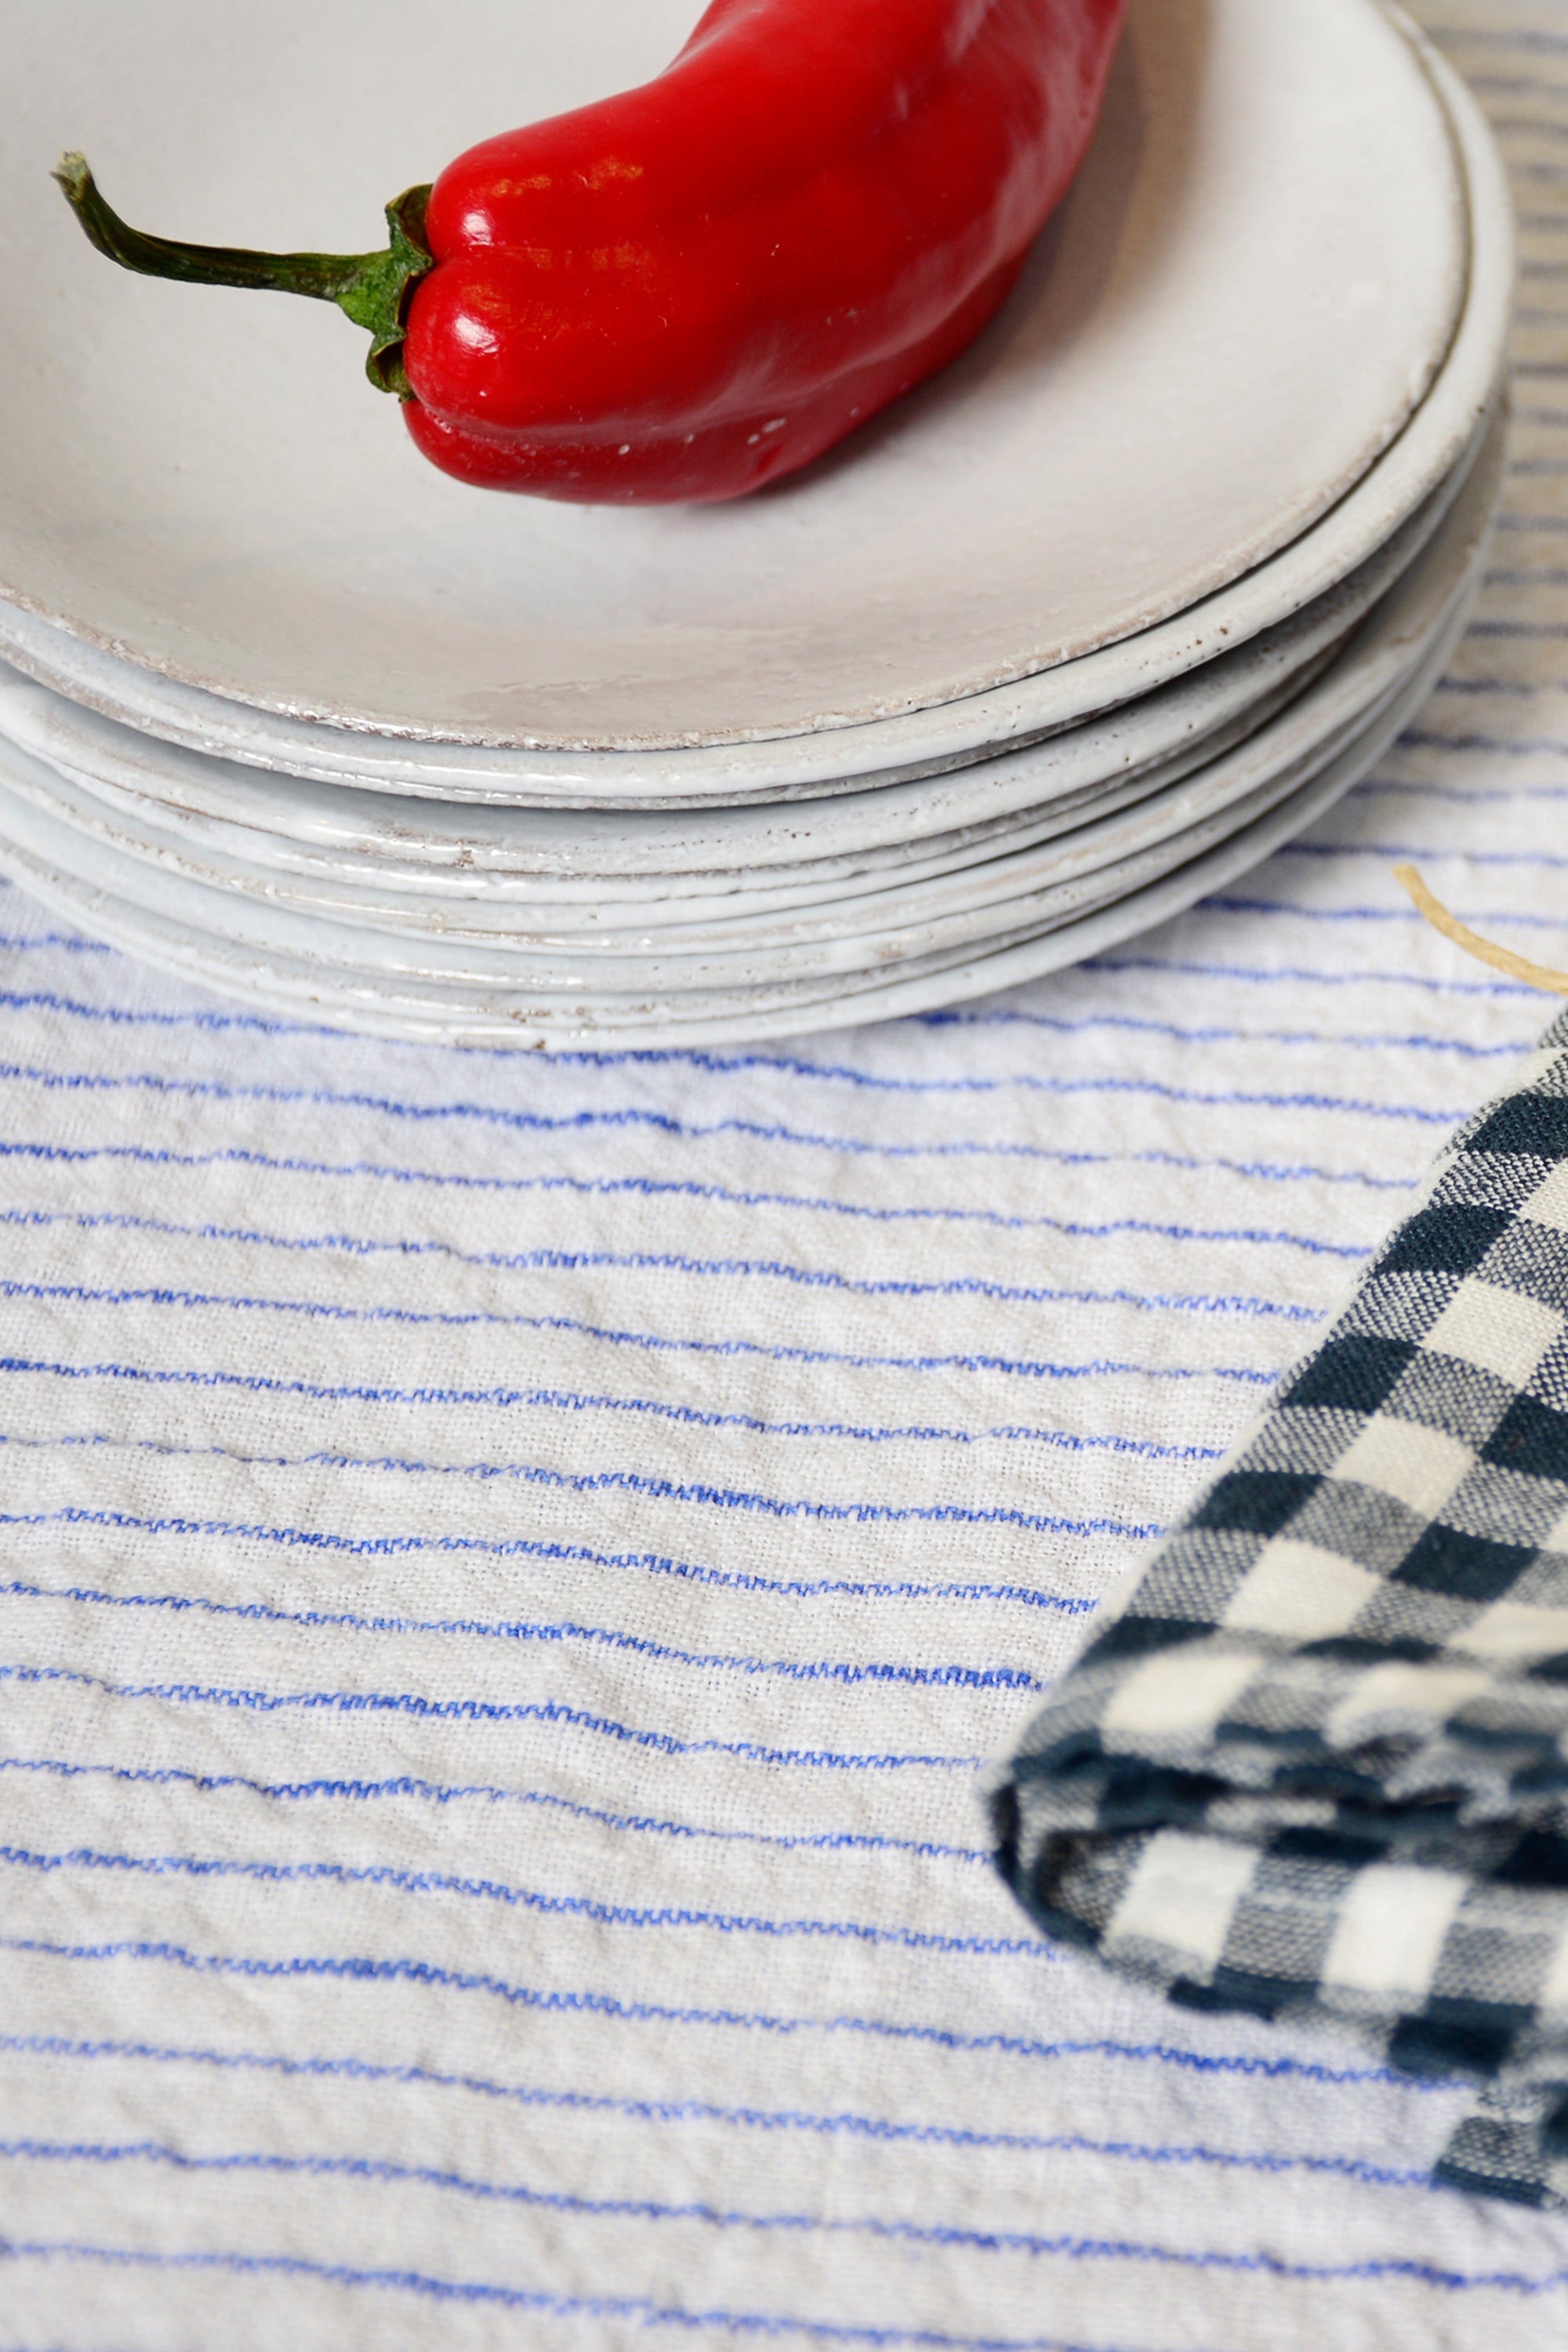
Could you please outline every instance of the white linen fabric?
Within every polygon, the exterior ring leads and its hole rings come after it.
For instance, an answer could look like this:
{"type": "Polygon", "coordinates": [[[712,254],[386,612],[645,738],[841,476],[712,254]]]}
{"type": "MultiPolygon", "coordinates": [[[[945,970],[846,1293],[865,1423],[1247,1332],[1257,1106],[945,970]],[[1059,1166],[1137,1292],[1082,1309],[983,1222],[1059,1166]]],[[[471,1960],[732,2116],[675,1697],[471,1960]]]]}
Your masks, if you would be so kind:
{"type": "Polygon", "coordinates": [[[1313,2032],[1173,2010],[1037,1937],[994,1870],[980,1796],[987,1760],[1016,1743],[1110,1585],[1185,1507],[1285,1370],[1329,1324],[1453,1127],[1507,1084],[1546,1023],[1544,1000],[1465,962],[1411,913],[1388,869],[1410,854],[1467,920],[1543,961],[1568,958],[1568,20],[1558,0],[1432,0],[1427,20],[1490,106],[1517,173],[1524,229],[1515,469],[1480,618],[1424,719],[1351,801],[1243,886],[1095,965],[956,1013],[774,1050],[538,1058],[380,1045],[234,1011],[72,937],[15,890],[0,897],[0,2345],[6,2352],[416,2351],[673,2343],[1178,2352],[1559,2346],[1568,2321],[1568,2230],[1561,2218],[1429,2185],[1467,2092],[1405,2076],[1313,2032]]]}

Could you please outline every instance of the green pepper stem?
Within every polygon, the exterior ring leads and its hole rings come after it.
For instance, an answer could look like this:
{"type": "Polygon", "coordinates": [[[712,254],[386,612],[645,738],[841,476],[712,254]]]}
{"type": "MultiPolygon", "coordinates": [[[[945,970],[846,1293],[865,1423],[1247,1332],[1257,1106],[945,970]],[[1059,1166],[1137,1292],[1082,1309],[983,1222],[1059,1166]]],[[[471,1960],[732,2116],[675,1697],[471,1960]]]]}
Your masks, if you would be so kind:
{"type": "Polygon", "coordinates": [[[172,241],[131,228],[106,203],[82,154],[64,154],[53,172],[92,245],[129,271],[186,282],[286,292],[335,302],[374,338],[366,368],[372,382],[384,390],[409,396],[401,358],[409,300],[416,286],[435,265],[423,232],[429,185],[411,188],[386,208],[390,245],[365,255],[275,254],[172,241]]]}

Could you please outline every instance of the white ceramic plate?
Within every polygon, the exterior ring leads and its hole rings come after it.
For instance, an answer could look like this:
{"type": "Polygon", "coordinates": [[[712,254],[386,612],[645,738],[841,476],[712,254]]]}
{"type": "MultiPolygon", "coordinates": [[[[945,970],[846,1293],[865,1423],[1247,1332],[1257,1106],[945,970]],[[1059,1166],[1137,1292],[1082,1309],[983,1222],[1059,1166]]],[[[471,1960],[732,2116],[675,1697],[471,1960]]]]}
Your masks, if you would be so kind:
{"type": "MultiPolygon", "coordinates": [[[[1296,618],[1161,691],[1043,743],[940,776],[811,803],[693,812],[541,812],[423,803],[256,771],[167,745],[88,710],[0,667],[0,734],[95,795],[125,819],[174,835],[197,859],[226,858],[317,884],[451,900],[548,904],[557,924],[611,925],[636,901],[637,921],[690,920],[690,898],[722,900],[710,912],[758,914],[816,903],[874,876],[905,880],[1046,838],[1161,790],[1243,740],[1314,677],[1337,646],[1415,560],[1474,474],[1470,461],[1355,574],[1296,618]]],[[[1489,431],[1500,444],[1500,415],[1489,431]]]]}
{"type": "Polygon", "coordinates": [[[1163,852],[1135,856],[1075,885],[1008,898],[978,917],[917,925],[792,958],[794,977],[777,978],[778,964],[735,955],[655,958],[636,976],[628,961],[615,971],[628,985],[610,992],[559,960],[531,969],[528,960],[467,947],[441,963],[426,949],[421,968],[404,941],[240,901],[186,879],[163,874],[60,824],[53,812],[0,788],[0,830],[8,845],[3,856],[23,878],[89,908],[89,925],[127,942],[127,918],[161,943],[163,961],[183,942],[206,940],[210,978],[234,967],[268,972],[268,986],[296,989],[310,973],[313,998],[324,1006],[372,1003],[401,1020],[443,1011],[455,1022],[474,1018],[476,1006],[504,1024],[531,1023],[539,1043],[581,1024],[639,1033],[650,1024],[729,1024],[732,1034],[748,1034],[759,1020],[796,1026],[848,1017],[823,1007],[888,989],[894,958],[899,982],[931,982],[973,960],[977,946],[994,958],[1127,898],[1141,902],[1166,872],[1191,870],[1227,837],[1252,837],[1274,806],[1305,804],[1314,779],[1370,760],[1425,696],[1464,623],[1486,552],[1483,534],[1437,631],[1425,630],[1402,677],[1357,726],[1336,725],[1301,761],[1223,816],[1194,826],[1163,852]]]}
{"type": "Polygon", "coordinates": [[[855,884],[811,909],[734,912],[729,900],[668,901],[652,925],[637,907],[602,906],[597,928],[562,927],[553,909],[534,905],[431,904],[320,877],[309,882],[185,843],[142,812],[112,810],[35,759],[0,752],[0,771],[19,798],[85,835],[83,871],[140,903],[181,906],[197,922],[218,893],[237,893],[248,902],[227,918],[237,937],[347,966],[367,958],[446,983],[486,981],[552,990],[751,986],[814,969],[847,971],[983,935],[1001,919],[1046,924],[1104,896],[1140,887],[1168,865],[1184,862],[1303,782],[1399,691],[1436,637],[1447,638],[1456,600],[1466,594],[1501,487],[1505,437],[1500,418],[1485,456],[1438,534],[1318,681],[1237,749],[1131,810],[1081,824],[1042,844],[1014,841],[1007,850],[870,889],[855,884]],[[128,880],[120,862],[129,857],[144,869],[128,880]],[[110,861],[93,863],[89,845],[110,861]]]}
{"type": "Polygon", "coordinates": [[[430,920],[405,902],[389,919],[363,898],[279,893],[229,866],[216,878],[148,831],[103,824],[90,801],[37,763],[0,749],[0,834],[73,863],[85,879],[140,905],[231,936],[260,950],[281,949],[296,960],[440,987],[519,989],[626,1003],[627,992],[671,994],[770,987],[821,972],[853,974],[875,961],[885,966],[986,935],[1011,917],[1041,927],[1146,882],[1290,793],[1338,749],[1352,729],[1341,727],[1302,751],[1287,759],[1267,739],[1248,759],[1222,762],[1223,780],[1200,817],[1183,787],[1134,815],[1085,827],[1062,845],[987,859],[982,865],[807,909],[703,921],[605,931],[549,929],[516,912],[505,927],[468,919],[467,910],[441,910],[430,920]],[[60,827],[77,837],[68,850],[60,827]]]}
{"type": "Polygon", "coordinates": [[[671,896],[718,896],[731,904],[809,903],[871,873],[909,874],[988,853],[1026,828],[1037,840],[1152,792],[1240,741],[1305,684],[1417,557],[1463,486],[1449,481],[1358,573],[1302,614],[1104,720],[945,775],[803,804],[690,812],[540,812],[409,801],[249,769],[142,735],[0,667],[0,734],[135,820],[174,832],[194,849],[324,882],[456,898],[560,901],[563,919],[596,919],[600,907],[638,898],[650,920],[671,896]]]}
{"type": "MultiPolygon", "coordinates": [[[[827,859],[784,868],[766,867],[682,876],[595,877],[540,885],[531,877],[404,866],[384,878],[372,868],[300,861],[291,843],[228,826],[216,842],[208,826],[197,841],[167,806],[47,761],[37,762],[38,795],[50,803],[66,793],[79,827],[178,871],[283,904],[330,911],[375,908],[381,927],[474,936],[542,931],[615,940],[631,929],[679,948],[675,930],[722,929],[838,904],[866,893],[916,883],[1095,826],[1121,811],[1162,802],[1173,786],[1246,742],[1327,667],[1339,648],[1330,647],[1300,679],[1293,678],[1229,727],[1113,788],[1098,786],[987,824],[856,859],[827,859]]],[[[31,760],[22,742],[0,734],[0,759],[26,771],[31,760]]]]}
{"type": "Polygon", "coordinates": [[[1098,954],[1182,912],[1258,864],[1313,821],[1363,776],[1428,694],[1451,648],[1440,643],[1401,693],[1321,773],[1267,815],[1158,882],[1046,936],[984,943],[977,953],[932,960],[935,967],[837,987],[815,1002],[799,992],[761,992],[741,1010],[696,1009],[703,1000],[646,1002],[627,1019],[607,1016],[602,1002],[565,1003],[494,994],[463,1000],[455,992],[389,987],[378,979],[335,978],[280,953],[264,954],[127,903],[78,880],[71,868],[9,845],[0,851],[0,866],[69,919],[153,965],[261,1008],[296,1019],[316,1017],[371,1034],[474,1047],[562,1051],[603,1046],[611,1039],[645,1048],[755,1042],[907,1016],[999,991],[1098,954]]]}
{"type": "Polygon", "coordinates": [[[1038,934],[1140,888],[1212,847],[1307,783],[1382,711],[1385,696],[1355,725],[1341,727],[1291,762],[1272,762],[1266,781],[1228,806],[1116,856],[1103,838],[1092,844],[1092,865],[1005,858],[948,882],[856,904],[840,921],[823,916],[814,921],[697,927],[687,941],[660,933],[619,941],[533,935],[509,940],[462,930],[437,933],[385,928],[223,891],[79,830],[70,801],[50,795],[10,761],[0,774],[0,831],[21,846],[71,861],[83,880],[159,916],[173,915],[263,953],[279,951],[294,962],[322,967],[340,979],[373,977],[388,990],[492,991],[594,1003],[609,1021],[636,1016],[647,998],[720,1011],[787,992],[821,994],[826,980],[862,985],[868,971],[920,970],[986,940],[1038,934]]]}
{"type": "MultiPolygon", "coordinates": [[[[364,241],[348,191],[390,185],[494,120],[497,58],[515,54],[530,111],[600,83],[599,47],[612,31],[627,71],[653,68],[687,28],[689,0],[586,0],[574,11],[505,0],[401,0],[395,39],[384,9],[277,0],[241,12],[80,0],[68,16],[31,0],[0,20],[8,130],[0,177],[9,467],[0,503],[0,582],[17,601],[134,661],[255,707],[458,742],[631,747],[788,734],[940,706],[1187,614],[1336,510],[1337,572],[1352,567],[1449,467],[1490,384],[1490,364],[1409,449],[1465,288],[1464,205],[1447,127],[1417,56],[1373,0],[1141,0],[1102,140],[1019,300],[956,369],[799,484],[730,509],[620,512],[484,498],[425,470],[365,391],[335,321],[313,307],[132,280],[72,244],[58,197],[26,159],[72,134],[93,150],[111,196],[157,226],[282,242],[364,241]],[[401,63],[438,30],[442,57],[473,72],[409,77],[401,63]],[[1379,489],[1342,523],[1370,467],[1379,489]],[[243,110],[212,104],[221,87],[244,88],[243,110]],[[1140,519],[1107,540],[1108,510],[1140,519]],[[357,102],[339,102],[351,53],[357,102]],[[1405,463],[1373,467],[1392,440],[1405,463]]],[[[1330,584],[1310,563],[1240,605],[1256,631],[1330,584]]],[[[238,756],[296,764],[299,736],[244,712],[238,756]]],[[[1102,703],[1147,682],[1144,654],[1108,667],[1092,688],[1102,703]]],[[[465,791],[450,757],[403,773],[411,789],[465,791]]],[[[637,793],[638,780],[595,768],[573,791],[637,793]]],[[[1206,621],[1185,618],[1186,660],[1203,658],[1206,621]]],[[[734,775],[705,772],[687,791],[734,791],[734,775]]]]}

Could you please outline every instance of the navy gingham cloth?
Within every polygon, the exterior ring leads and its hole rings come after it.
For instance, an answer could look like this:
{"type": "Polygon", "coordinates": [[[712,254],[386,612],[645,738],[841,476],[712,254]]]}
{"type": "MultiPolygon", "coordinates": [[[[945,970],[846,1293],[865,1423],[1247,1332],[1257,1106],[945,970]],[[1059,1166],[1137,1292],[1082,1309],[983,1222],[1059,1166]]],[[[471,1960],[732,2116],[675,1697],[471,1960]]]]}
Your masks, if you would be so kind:
{"type": "Polygon", "coordinates": [[[1551,1028],[1524,1080],[1461,1129],[1325,1341],[1287,1381],[1191,1514],[1109,1603],[1083,1655],[1034,1721],[993,1797],[1004,1872],[1038,1923],[1185,2006],[1350,2029],[1397,2067],[1483,2086],[1436,2168],[1440,2181],[1540,2206],[1568,2207],[1568,1013],[1551,1028]]]}

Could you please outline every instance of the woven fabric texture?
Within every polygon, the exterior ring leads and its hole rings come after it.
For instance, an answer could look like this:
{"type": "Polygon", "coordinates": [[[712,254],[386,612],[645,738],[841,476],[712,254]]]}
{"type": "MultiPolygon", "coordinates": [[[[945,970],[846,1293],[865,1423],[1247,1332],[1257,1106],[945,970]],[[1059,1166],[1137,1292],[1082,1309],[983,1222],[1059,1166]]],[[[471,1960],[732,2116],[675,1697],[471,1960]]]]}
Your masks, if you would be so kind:
{"type": "Polygon", "coordinates": [[[1437,2168],[1441,2179],[1536,2203],[1568,2203],[1568,1014],[1552,1031],[1529,1080],[1468,1124],[1322,1346],[1294,1373],[1192,1514],[1102,1615],[1085,1656],[1037,1718],[994,1800],[1006,1874],[1041,1923],[1188,2006],[1341,2021],[1413,2071],[1487,2081],[1501,2111],[1466,2119],[1437,2168]]]}

